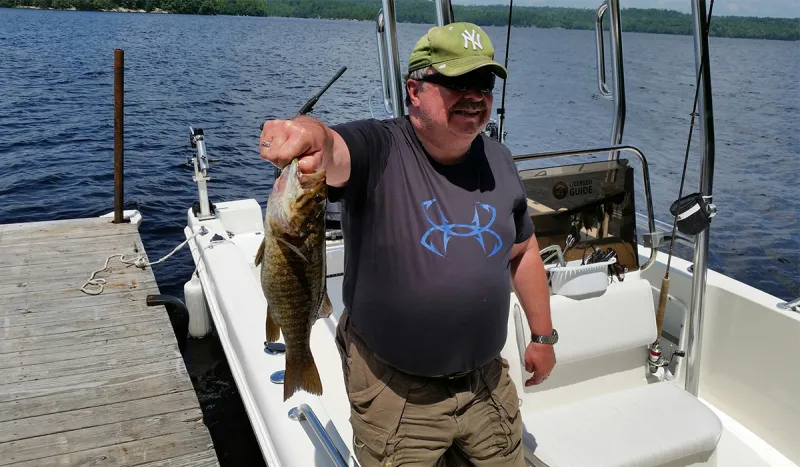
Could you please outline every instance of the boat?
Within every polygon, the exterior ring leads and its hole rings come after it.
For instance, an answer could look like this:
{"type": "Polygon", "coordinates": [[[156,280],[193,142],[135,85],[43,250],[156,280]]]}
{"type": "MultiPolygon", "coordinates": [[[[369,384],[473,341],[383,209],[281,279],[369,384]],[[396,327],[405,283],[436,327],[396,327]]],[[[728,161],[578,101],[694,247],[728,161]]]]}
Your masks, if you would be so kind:
{"type": "MultiPolygon", "coordinates": [[[[555,348],[558,363],[548,381],[526,389],[523,358],[528,332],[519,303],[512,291],[504,356],[519,394],[518,410],[524,422],[524,449],[527,466],[572,467],[670,466],[785,467],[800,464],[800,376],[794,361],[800,353],[800,299],[790,303],[708,268],[707,255],[717,207],[713,203],[714,139],[705,0],[692,0],[698,92],[698,129],[702,143],[701,183],[696,192],[681,198],[669,223],[654,219],[647,157],[639,148],[621,142],[626,110],[619,0],[604,0],[597,10],[598,86],[602,95],[615,101],[615,111],[610,143],[606,147],[569,149],[544,153],[514,155],[524,182],[550,280],[552,319],[561,339],[555,348]],[[603,19],[609,17],[612,82],[606,80],[603,19]],[[676,243],[693,249],[692,262],[669,254],[676,243]],[[546,167],[523,168],[527,161],[546,167]]],[[[265,301],[254,259],[264,234],[264,211],[255,199],[210,200],[207,185],[209,166],[204,131],[189,128],[198,200],[188,209],[185,233],[196,270],[185,286],[192,337],[206,336],[213,326],[222,345],[264,459],[268,466],[356,466],[349,409],[334,332],[342,311],[341,291],[344,255],[342,232],[336,224],[337,206],[330,205],[327,235],[327,288],[335,311],[314,324],[310,342],[325,392],[320,396],[301,392],[283,401],[284,345],[265,342],[265,301]]],[[[383,0],[375,19],[384,107],[391,117],[404,114],[393,0],[383,0]]],[[[449,0],[434,1],[438,26],[454,22],[449,0]]],[[[502,117],[486,131],[501,140],[505,137],[502,117]]]]}

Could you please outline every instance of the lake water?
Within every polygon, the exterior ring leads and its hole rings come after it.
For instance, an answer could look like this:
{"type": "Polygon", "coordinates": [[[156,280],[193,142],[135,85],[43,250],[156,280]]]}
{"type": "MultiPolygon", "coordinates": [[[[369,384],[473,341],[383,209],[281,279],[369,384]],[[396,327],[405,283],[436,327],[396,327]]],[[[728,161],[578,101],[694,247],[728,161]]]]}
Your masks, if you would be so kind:
{"type": "MultiPolygon", "coordinates": [[[[315,106],[314,115],[328,123],[381,116],[380,90],[367,100],[380,83],[373,22],[22,10],[0,10],[0,224],[94,216],[113,211],[113,48],[125,49],[125,209],[139,209],[144,217],[140,232],[151,261],[160,258],[182,242],[186,213],[198,194],[188,165],[188,126],[204,128],[210,157],[220,160],[211,167],[211,202],[253,197],[264,206],[272,185],[272,167],[258,156],[259,125],[264,119],[290,117],[344,65],[349,68],[315,106]]],[[[711,227],[710,267],[786,300],[800,296],[800,201],[800,118],[800,42],[711,38],[710,45],[716,139],[715,202],[719,211],[711,227]]],[[[614,103],[597,95],[594,31],[512,29],[507,97],[507,144],[514,154],[607,145],[610,135],[614,103]]],[[[691,37],[629,33],[623,35],[627,112],[623,142],[639,147],[649,160],[656,218],[669,220],[668,208],[678,192],[694,94],[694,51],[691,37]]],[[[186,360],[223,465],[259,465],[260,454],[217,339],[192,340],[186,360]]],[[[194,267],[187,249],[153,268],[162,292],[179,296],[194,267]]],[[[405,63],[412,45],[431,25],[401,24],[397,26],[401,63],[405,63]]],[[[699,140],[694,136],[685,193],[696,191],[699,171],[699,140]]],[[[501,61],[505,52],[505,28],[487,28],[501,61]]],[[[99,265],[87,265],[87,276],[99,265]]],[[[500,85],[494,101],[500,103],[500,85]]]]}

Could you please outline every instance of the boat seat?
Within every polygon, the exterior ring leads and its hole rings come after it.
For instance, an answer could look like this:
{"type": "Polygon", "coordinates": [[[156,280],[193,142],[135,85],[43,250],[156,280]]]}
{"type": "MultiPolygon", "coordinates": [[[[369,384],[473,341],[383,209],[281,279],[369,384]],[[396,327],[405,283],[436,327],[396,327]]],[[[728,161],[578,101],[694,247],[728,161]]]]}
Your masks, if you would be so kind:
{"type": "Polygon", "coordinates": [[[722,424],[713,412],[681,388],[670,382],[660,382],[619,391],[524,415],[526,444],[533,447],[533,452],[538,462],[534,461],[535,465],[553,467],[644,467],[661,466],[680,459],[695,458],[706,459],[712,456],[722,433],[722,424]]]}
{"type": "Polygon", "coordinates": [[[623,282],[612,284],[602,295],[581,300],[555,295],[551,297],[552,323],[559,333],[559,342],[555,347],[557,364],[549,379],[540,385],[527,388],[521,383],[531,376],[524,368],[524,351],[529,340],[527,323],[516,299],[512,296],[512,332],[516,333],[516,342],[507,344],[506,354],[518,353],[518,360],[510,367],[514,378],[520,388],[521,410],[525,428],[525,444],[532,452],[534,465],[552,467],[644,467],[693,465],[711,460],[722,433],[722,423],[711,410],[675,383],[648,378],[646,359],[648,345],[656,339],[655,309],[652,290],[648,281],[632,274],[623,282]]]}

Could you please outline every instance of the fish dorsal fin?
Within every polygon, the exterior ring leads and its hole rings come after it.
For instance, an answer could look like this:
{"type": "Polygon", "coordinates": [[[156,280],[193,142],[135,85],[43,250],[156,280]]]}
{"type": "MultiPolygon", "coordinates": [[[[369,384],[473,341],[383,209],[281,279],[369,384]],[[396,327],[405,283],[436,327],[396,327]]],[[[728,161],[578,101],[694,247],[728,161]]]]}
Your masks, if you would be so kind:
{"type": "Polygon", "coordinates": [[[307,263],[309,263],[308,259],[306,258],[298,248],[286,241],[278,237],[276,237],[278,241],[279,241],[285,245],[298,255],[307,263]]]}
{"type": "Polygon", "coordinates": [[[324,285],[322,293],[323,297],[320,307],[317,314],[318,318],[326,318],[331,315],[333,310],[331,301],[327,292],[327,285],[328,284],[324,285]]]}
{"type": "Polygon", "coordinates": [[[257,266],[262,262],[265,249],[266,240],[264,239],[263,239],[256,253],[255,258],[255,266],[257,266]]]}

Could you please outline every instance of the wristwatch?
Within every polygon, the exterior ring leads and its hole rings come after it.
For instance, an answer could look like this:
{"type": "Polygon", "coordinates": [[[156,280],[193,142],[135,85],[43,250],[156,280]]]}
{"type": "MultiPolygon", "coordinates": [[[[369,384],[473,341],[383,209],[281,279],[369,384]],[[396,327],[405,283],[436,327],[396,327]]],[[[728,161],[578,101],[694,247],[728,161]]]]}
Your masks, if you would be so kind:
{"type": "Polygon", "coordinates": [[[531,332],[531,340],[536,343],[543,344],[547,344],[552,345],[558,342],[558,334],[556,330],[557,329],[553,329],[552,335],[544,336],[540,336],[531,332]]]}

